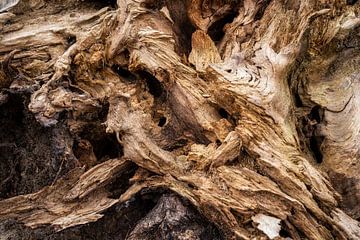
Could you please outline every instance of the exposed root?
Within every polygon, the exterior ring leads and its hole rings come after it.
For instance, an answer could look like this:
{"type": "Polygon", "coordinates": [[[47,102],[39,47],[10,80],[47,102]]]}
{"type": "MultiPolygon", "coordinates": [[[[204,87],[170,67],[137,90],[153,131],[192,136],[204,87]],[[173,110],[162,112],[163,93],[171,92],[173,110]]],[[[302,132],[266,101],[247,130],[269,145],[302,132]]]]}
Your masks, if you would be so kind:
{"type": "MultiPolygon", "coordinates": [[[[219,229],[227,239],[279,238],[283,237],[317,239],[356,239],[360,237],[358,222],[339,210],[340,195],[335,191],[326,175],[314,164],[313,157],[323,166],[334,163],[334,171],[344,172],[340,159],[350,156],[355,166],[351,174],[357,185],[357,152],[359,125],[356,91],[359,61],[356,48],[338,53],[337,43],[356,44],[347,38],[360,24],[353,5],[342,3],[328,3],[326,8],[316,0],[289,1],[285,4],[281,1],[205,1],[195,0],[170,6],[172,1],[123,0],[106,2],[116,8],[87,9],[87,14],[64,25],[58,20],[51,25],[57,30],[43,26],[37,32],[49,36],[44,40],[30,35],[25,25],[22,39],[7,33],[1,41],[0,53],[8,52],[16,69],[21,67],[20,52],[12,52],[11,41],[18,41],[31,49],[30,53],[42,56],[37,65],[25,64],[29,76],[33,76],[32,67],[40,72],[50,69],[36,77],[41,88],[32,94],[29,108],[44,126],[53,126],[60,122],[68,127],[74,141],[69,150],[76,157],[77,165],[74,170],[38,192],[7,199],[0,202],[0,219],[14,218],[32,228],[50,225],[60,230],[97,221],[116,206],[126,206],[146,192],[171,191],[182,198],[164,194],[150,212],[139,214],[136,225],[128,228],[127,239],[181,237],[218,236],[218,233],[207,234],[203,224],[191,225],[190,217],[205,218],[219,229]],[[40,43],[52,46],[53,55],[45,59],[40,43]],[[291,83],[294,66],[302,66],[297,74],[302,83],[291,83]],[[178,37],[179,27],[191,25],[183,37],[178,37]],[[346,66],[340,62],[348,58],[348,53],[355,59],[346,66]],[[319,24],[322,20],[329,27],[323,31],[319,24]],[[313,41],[319,41],[322,49],[315,49],[313,41]],[[352,124],[344,124],[346,116],[352,120],[352,124]],[[326,50],[329,45],[336,47],[336,51],[326,50]],[[270,229],[264,228],[265,221],[269,223],[270,229]],[[328,111],[342,107],[340,112],[328,111]],[[191,207],[198,209],[196,217],[191,207]],[[187,16],[179,16],[176,9],[187,16]],[[289,86],[296,86],[296,93],[289,86]],[[343,136],[341,130],[348,134],[343,136]]],[[[9,88],[16,89],[5,73],[12,65],[3,57],[0,83],[9,88]]],[[[7,178],[2,175],[0,189],[16,176],[13,165],[7,178]]],[[[11,152],[14,146],[10,142],[1,146],[11,152]]],[[[76,5],[67,7],[69,12],[77,9],[76,5]]],[[[63,160],[59,172],[67,161],[63,160]]]]}

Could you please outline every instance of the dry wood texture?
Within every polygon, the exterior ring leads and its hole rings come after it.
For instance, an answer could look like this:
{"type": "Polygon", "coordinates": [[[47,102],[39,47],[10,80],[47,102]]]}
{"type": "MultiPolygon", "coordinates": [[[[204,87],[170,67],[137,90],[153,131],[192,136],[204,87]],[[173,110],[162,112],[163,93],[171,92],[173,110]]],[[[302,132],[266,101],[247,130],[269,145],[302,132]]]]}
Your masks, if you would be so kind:
{"type": "MultiPolygon", "coordinates": [[[[360,239],[360,154],[360,98],[359,94],[360,66],[360,4],[356,1],[334,0],[177,0],[59,1],[32,0],[4,1],[0,1],[0,88],[0,102],[2,109],[1,182],[0,220],[24,224],[30,232],[46,226],[66,237],[70,229],[98,221],[116,206],[127,206],[142,196],[158,194],[153,209],[138,217],[124,235],[120,234],[117,239],[228,239],[360,239]],[[52,172],[44,184],[37,184],[31,191],[7,190],[17,174],[24,175],[16,164],[26,164],[26,149],[19,161],[10,159],[11,154],[16,155],[17,140],[9,140],[6,126],[17,128],[16,124],[6,125],[6,121],[14,121],[17,115],[10,110],[12,102],[16,100],[27,120],[18,124],[26,124],[28,132],[55,131],[48,146],[58,146],[52,172]],[[36,121],[42,126],[31,128],[36,121]]],[[[50,162],[53,157],[51,152],[41,160],[50,162]]],[[[15,234],[3,229],[4,236],[15,234]]],[[[20,138],[22,130],[14,130],[20,138]]]]}

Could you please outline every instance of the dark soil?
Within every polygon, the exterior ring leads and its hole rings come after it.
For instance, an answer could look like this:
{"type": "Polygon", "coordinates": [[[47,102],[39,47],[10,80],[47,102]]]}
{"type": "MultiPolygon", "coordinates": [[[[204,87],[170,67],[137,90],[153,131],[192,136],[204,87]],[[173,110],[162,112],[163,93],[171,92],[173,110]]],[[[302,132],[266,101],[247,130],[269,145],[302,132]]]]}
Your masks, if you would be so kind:
{"type": "Polygon", "coordinates": [[[32,114],[27,109],[28,97],[24,95],[8,93],[4,102],[0,106],[0,199],[12,197],[17,195],[30,193],[38,191],[43,187],[51,184],[56,178],[61,176],[66,173],[69,169],[73,168],[76,161],[71,151],[72,139],[69,135],[65,127],[60,123],[56,126],[51,128],[44,128],[37,122],[32,114]]]}

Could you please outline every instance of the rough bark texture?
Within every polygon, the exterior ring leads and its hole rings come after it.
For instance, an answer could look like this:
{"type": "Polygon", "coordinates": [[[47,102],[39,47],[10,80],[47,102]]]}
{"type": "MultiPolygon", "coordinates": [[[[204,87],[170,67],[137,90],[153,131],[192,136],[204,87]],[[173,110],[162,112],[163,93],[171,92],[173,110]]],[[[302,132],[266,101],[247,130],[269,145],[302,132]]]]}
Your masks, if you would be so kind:
{"type": "Polygon", "coordinates": [[[1,0],[0,5],[0,199],[0,239],[269,239],[360,239],[360,154],[360,97],[358,93],[360,74],[360,2],[344,0],[161,0],[80,1],[76,0],[1,0]]]}

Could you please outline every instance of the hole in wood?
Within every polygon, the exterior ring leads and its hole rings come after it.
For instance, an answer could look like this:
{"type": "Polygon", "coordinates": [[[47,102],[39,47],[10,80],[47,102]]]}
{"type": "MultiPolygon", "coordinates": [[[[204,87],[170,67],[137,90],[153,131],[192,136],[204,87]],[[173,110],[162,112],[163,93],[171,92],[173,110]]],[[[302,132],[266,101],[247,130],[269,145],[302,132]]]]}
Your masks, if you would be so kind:
{"type": "Polygon", "coordinates": [[[316,105],[318,106],[313,107],[309,115],[309,118],[312,120],[316,120],[316,122],[320,123],[322,119],[322,113],[321,115],[322,110],[320,106],[316,105]]]}
{"type": "Polygon", "coordinates": [[[76,41],[76,36],[72,35],[71,35],[69,36],[68,36],[66,40],[67,40],[68,45],[73,45],[76,41]]]}
{"type": "Polygon", "coordinates": [[[167,122],[167,118],[165,117],[160,117],[158,124],[159,127],[163,127],[166,123],[167,122]]]}
{"type": "Polygon", "coordinates": [[[115,135],[106,134],[101,138],[96,140],[96,144],[94,144],[94,152],[96,156],[100,161],[104,161],[109,159],[116,158],[122,156],[122,147],[118,142],[115,136],[115,135]]]}
{"type": "Polygon", "coordinates": [[[136,80],[136,76],[127,69],[123,68],[116,64],[114,64],[111,68],[113,71],[125,80],[132,82],[136,80]]]}
{"type": "Polygon", "coordinates": [[[85,127],[79,135],[78,141],[74,142],[73,149],[74,153],[76,153],[78,159],[80,154],[85,155],[93,152],[96,158],[96,164],[100,163],[110,159],[117,158],[123,156],[123,147],[119,143],[116,138],[115,134],[106,134],[102,125],[94,124],[90,124],[85,127]],[[85,146],[79,146],[79,144],[83,139],[89,143],[85,146]]]}
{"type": "Polygon", "coordinates": [[[294,98],[295,106],[298,107],[302,107],[303,106],[302,101],[299,94],[297,93],[294,94],[294,98]]]}
{"type": "Polygon", "coordinates": [[[313,136],[310,139],[310,148],[314,155],[316,162],[320,164],[323,160],[323,155],[320,148],[324,138],[325,137],[313,136]]]}
{"type": "Polygon", "coordinates": [[[295,208],[291,208],[291,213],[290,211],[291,215],[295,215],[296,213],[295,208]]]}
{"type": "Polygon", "coordinates": [[[227,119],[229,117],[229,113],[223,108],[220,108],[218,111],[219,115],[223,118],[227,119]]]}
{"type": "Polygon", "coordinates": [[[234,18],[238,15],[237,14],[236,12],[232,12],[230,13],[224,17],[213,23],[208,30],[208,34],[215,43],[220,41],[224,36],[225,34],[224,30],[224,26],[229,23],[233,22],[234,18]]]}
{"type": "Polygon", "coordinates": [[[142,72],[138,72],[139,76],[145,79],[146,83],[147,86],[150,93],[151,94],[155,97],[159,97],[163,94],[164,90],[160,81],[153,76],[149,73],[145,71],[140,71],[142,72]]]}
{"type": "Polygon", "coordinates": [[[284,238],[291,238],[291,234],[286,230],[282,228],[281,229],[279,233],[280,236],[284,238]]]}

